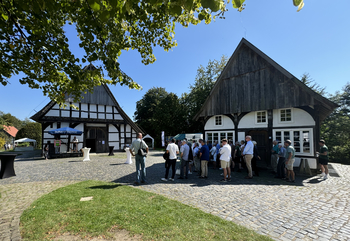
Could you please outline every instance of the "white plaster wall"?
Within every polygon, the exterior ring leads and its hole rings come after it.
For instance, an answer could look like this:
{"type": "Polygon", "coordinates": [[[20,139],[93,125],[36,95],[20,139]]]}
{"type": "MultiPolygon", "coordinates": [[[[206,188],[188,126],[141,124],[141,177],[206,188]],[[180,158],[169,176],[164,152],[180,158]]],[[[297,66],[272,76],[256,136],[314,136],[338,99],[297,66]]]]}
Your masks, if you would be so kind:
{"type": "Polygon", "coordinates": [[[113,114],[106,114],[106,119],[113,119],[113,114]]]}
{"type": "Polygon", "coordinates": [[[240,142],[241,140],[245,140],[245,132],[238,132],[238,140],[236,140],[240,142]]]}
{"type": "Polygon", "coordinates": [[[232,120],[228,117],[224,115],[222,115],[222,125],[220,126],[216,126],[215,123],[215,116],[214,116],[209,119],[208,120],[205,125],[204,130],[221,130],[230,129],[234,129],[234,125],[232,120]]]}
{"type": "Polygon", "coordinates": [[[97,113],[90,113],[90,118],[97,118],[97,113]]]}
{"type": "Polygon", "coordinates": [[[112,106],[106,106],[106,113],[112,113],[112,106]]]}
{"type": "Polygon", "coordinates": [[[90,104],[90,111],[92,111],[96,112],[97,110],[97,108],[95,104],[90,104]]]}
{"type": "Polygon", "coordinates": [[[238,128],[267,128],[268,124],[266,119],[266,123],[256,123],[256,112],[251,112],[247,114],[241,119],[239,123],[238,128]]]}
{"type": "Polygon", "coordinates": [[[290,122],[280,122],[280,109],[273,110],[273,126],[276,127],[285,127],[304,126],[310,126],[315,125],[315,122],[311,115],[305,111],[301,109],[297,108],[291,108],[292,110],[292,121],[290,122]]]}
{"type": "Polygon", "coordinates": [[[126,125],[126,132],[130,132],[131,130],[131,126],[130,125],[126,125]]]}
{"type": "Polygon", "coordinates": [[[81,105],[81,110],[84,111],[88,111],[88,105],[89,104],[83,103],[81,105]]]}
{"type": "Polygon", "coordinates": [[[61,116],[64,117],[69,117],[70,115],[70,111],[68,110],[61,110],[61,116]]]}
{"type": "Polygon", "coordinates": [[[116,107],[112,107],[114,108],[114,112],[115,114],[119,113],[116,107]]]}
{"type": "Polygon", "coordinates": [[[49,110],[47,114],[45,115],[48,116],[57,116],[55,117],[59,116],[59,110],[51,110],[53,109],[49,110]]]}
{"type": "Polygon", "coordinates": [[[105,112],[104,107],[104,105],[98,105],[98,112],[105,112]]]}
{"type": "Polygon", "coordinates": [[[88,113],[86,112],[82,112],[81,114],[81,118],[88,118],[88,113]]]}
{"type": "Polygon", "coordinates": [[[98,113],[98,118],[101,119],[105,119],[105,114],[103,113],[98,113]]]}
{"type": "Polygon", "coordinates": [[[122,120],[124,119],[120,116],[122,115],[116,114],[114,114],[114,119],[118,120],[122,120]]]}
{"type": "Polygon", "coordinates": [[[79,111],[72,111],[72,117],[79,118],[79,111]]]}

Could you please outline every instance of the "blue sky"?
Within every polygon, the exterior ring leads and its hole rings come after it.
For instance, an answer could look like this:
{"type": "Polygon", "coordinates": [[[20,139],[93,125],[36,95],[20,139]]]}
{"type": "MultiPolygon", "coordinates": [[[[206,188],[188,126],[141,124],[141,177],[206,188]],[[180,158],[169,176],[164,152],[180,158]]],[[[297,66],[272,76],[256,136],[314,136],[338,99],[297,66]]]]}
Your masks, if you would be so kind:
{"type": "MultiPolygon", "coordinates": [[[[141,62],[140,54],[135,51],[125,51],[119,60],[122,70],[128,74],[144,88],[140,91],[131,90],[123,86],[109,86],[119,104],[132,119],[138,102],[151,87],[163,87],[169,92],[175,93],[179,96],[185,92],[189,92],[189,85],[194,83],[197,69],[200,65],[206,66],[209,60],[219,59],[223,55],[230,57],[243,37],[249,41],[299,79],[306,72],[322,87],[326,87],[326,91],[332,94],[341,90],[346,83],[350,81],[350,16],[348,12],[350,8],[350,1],[346,0],[333,1],[317,0],[304,0],[305,6],[300,12],[296,12],[297,8],[293,6],[292,0],[265,0],[261,1],[246,0],[246,8],[241,13],[229,6],[225,15],[227,19],[218,19],[207,26],[203,23],[185,28],[177,25],[175,38],[179,46],[168,52],[156,47],[155,52],[157,60],[154,64],[145,66],[141,62]]],[[[40,90],[33,90],[18,82],[18,77],[11,77],[9,86],[0,86],[0,111],[11,114],[22,120],[33,115],[50,101],[40,90]]],[[[73,39],[71,47],[77,56],[81,57],[83,53],[79,48],[75,47],[78,42],[74,29],[67,28],[68,36],[73,39]]]]}

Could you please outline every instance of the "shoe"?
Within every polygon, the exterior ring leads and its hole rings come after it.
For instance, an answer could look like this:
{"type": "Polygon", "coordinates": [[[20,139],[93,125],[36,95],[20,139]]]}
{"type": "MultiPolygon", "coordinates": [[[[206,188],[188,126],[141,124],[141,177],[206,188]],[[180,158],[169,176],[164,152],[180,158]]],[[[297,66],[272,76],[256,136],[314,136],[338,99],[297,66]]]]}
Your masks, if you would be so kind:
{"type": "Polygon", "coordinates": [[[253,177],[246,176],[245,179],[252,179],[253,177]]]}
{"type": "Polygon", "coordinates": [[[320,177],[324,177],[325,175],[325,173],[321,173],[320,176],[320,177]]]}
{"type": "Polygon", "coordinates": [[[179,179],[185,179],[182,177],[178,177],[180,178],[176,178],[179,179]]]}
{"type": "Polygon", "coordinates": [[[174,181],[174,179],[172,178],[167,179],[170,181],[174,181]]]}
{"type": "Polygon", "coordinates": [[[134,183],[135,185],[139,185],[140,183],[136,181],[134,183]]]}
{"type": "Polygon", "coordinates": [[[231,178],[226,179],[229,181],[231,181],[231,178]]]}
{"type": "Polygon", "coordinates": [[[193,173],[189,171],[188,174],[192,174],[193,173]]]}
{"type": "MultiPolygon", "coordinates": [[[[165,178],[161,178],[161,180],[167,182],[169,180],[165,178]]],[[[170,178],[168,179],[170,180],[170,178]]]]}
{"type": "Polygon", "coordinates": [[[221,179],[220,182],[227,182],[227,180],[225,179],[221,179]]]}
{"type": "Polygon", "coordinates": [[[328,174],[325,174],[323,178],[323,180],[329,179],[328,178],[328,174]]]}

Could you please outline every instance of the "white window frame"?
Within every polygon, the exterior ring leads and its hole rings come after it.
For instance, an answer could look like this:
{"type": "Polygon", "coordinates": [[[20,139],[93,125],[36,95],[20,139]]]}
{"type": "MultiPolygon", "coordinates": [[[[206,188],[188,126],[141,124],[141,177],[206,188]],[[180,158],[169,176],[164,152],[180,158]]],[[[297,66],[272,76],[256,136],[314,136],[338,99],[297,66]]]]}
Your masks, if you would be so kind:
{"type": "Polygon", "coordinates": [[[223,126],[223,116],[221,115],[218,115],[214,116],[214,126],[223,126]],[[220,117],[221,121],[221,124],[219,125],[216,124],[216,118],[219,117],[220,117]]]}
{"type": "Polygon", "coordinates": [[[313,133],[313,129],[311,128],[303,128],[299,129],[274,129],[273,132],[273,140],[276,140],[276,132],[281,132],[281,140],[277,140],[280,142],[283,144],[284,144],[284,132],[289,132],[290,139],[292,143],[293,148],[294,146],[294,132],[299,130],[301,139],[303,131],[308,131],[309,133],[309,148],[310,152],[308,153],[304,153],[303,147],[303,143],[304,143],[302,139],[300,141],[300,152],[295,151],[296,156],[297,155],[310,156],[314,156],[314,152],[313,147],[314,145],[313,140],[314,142],[313,133]]]}
{"type": "Polygon", "coordinates": [[[228,133],[232,133],[232,141],[235,142],[235,131],[231,130],[233,131],[210,131],[206,132],[205,136],[205,140],[207,141],[211,141],[212,145],[214,142],[214,134],[218,134],[218,143],[222,142],[221,141],[221,133],[225,133],[225,137],[224,138],[228,140],[228,133]],[[208,134],[211,134],[212,138],[210,139],[208,139],[208,134]]]}
{"type": "Polygon", "coordinates": [[[292,123],[293,121],[293,108],[283,108],[285,109],[280,109],[279,112],[279,120],[278,118],[279,122],[280,123],[292,123]],[[280,113],[284,110],[291,110],[291,120],[289,121],[283,121],[281,120],[282,116],[282,113],[280,113]]]}
{"type": "Polygon", "coordinates": [[[259,124],[257,125],[262,124],[266,124],[267,122],[267,111],[256,111],[255,114],[255,124],[259,124]],[[265,122],[258,122],[258,113],[265,113],[265,122]]]}

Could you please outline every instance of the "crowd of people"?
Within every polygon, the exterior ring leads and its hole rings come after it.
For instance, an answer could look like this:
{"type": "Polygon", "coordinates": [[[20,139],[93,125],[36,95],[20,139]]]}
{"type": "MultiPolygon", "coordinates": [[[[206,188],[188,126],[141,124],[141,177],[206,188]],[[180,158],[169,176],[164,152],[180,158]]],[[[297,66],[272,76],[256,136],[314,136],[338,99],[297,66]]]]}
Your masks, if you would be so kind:
{"type": "MultiPolygon", "coordinates": [[[[257,161],[261,159],[258,152],[257,142],[253,141],[251,136],[248,135],[240,142],[234,144],[226,139],[222,139],[220,143],[216,140],[213,144],[202,139],[199,139],[199,142],[193,141],[188,143],[187,139],[180,141],[173,139],[166,146],[166,150],[163,156],[165,160],[165,175],[161,180],[165,182],[170,181],[174,181],[178,170],[180,177],[177,179],[188,179],[188,175],[196,172],[200,179],[204,179],[208,178],[208,164],[212,163],[213,169],[218,168],[223,171],[221,182],[226,182],[231,180],[231,171],[241,172],[246,166],[247,172],[246,179],[251,179],[255,176],[259,176],[259,172],[257,166],[257,161]],[[176,169],[177,159],[180,159],[180,164],[178,169],[176,169]],[[170,168],[172,172],[170,176],[170,168]]],[[[293,168],[295,160],[295,150],[290,140],[285,140],[283,144],[275,140],[271,152],[271,167],[275,174],[275,178],[279,178],[294,183],[295,181],[295,174],[293,168]]],[[[136,167],[137,179],[135,184],[144,183],[146,174],[145,167],[145,156],[137,154],[142,145],[146,145],[148,154],[148,146],[142,140],[142,135],[140,132],[137,139],[132,144],[130,148],[131,155],[136,155],[136,167]]],[[[324,140],[320,140],[319,144],[321,148],[318,154],[322,172],[322,177],[325,181],[329,177],[328,168],[328,150],[324,140]]]]}

